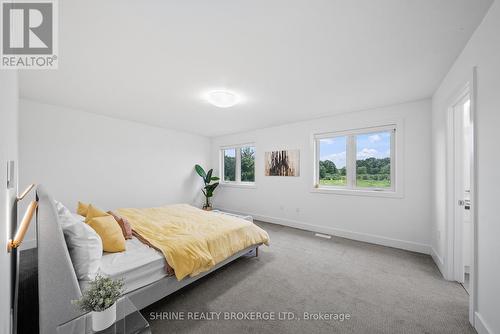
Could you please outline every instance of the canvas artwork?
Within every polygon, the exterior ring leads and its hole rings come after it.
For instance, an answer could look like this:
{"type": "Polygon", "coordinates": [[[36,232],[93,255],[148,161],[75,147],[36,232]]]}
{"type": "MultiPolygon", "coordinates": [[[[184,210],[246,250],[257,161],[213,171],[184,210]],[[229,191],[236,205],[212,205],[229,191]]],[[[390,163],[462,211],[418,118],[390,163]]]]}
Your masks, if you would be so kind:
{"type": "Polygon", "coordinates": [[[300,167],[299,150],[281,150],[279,151],[265,152],[265,176],[299,176],[300,171],[300,167]]]}

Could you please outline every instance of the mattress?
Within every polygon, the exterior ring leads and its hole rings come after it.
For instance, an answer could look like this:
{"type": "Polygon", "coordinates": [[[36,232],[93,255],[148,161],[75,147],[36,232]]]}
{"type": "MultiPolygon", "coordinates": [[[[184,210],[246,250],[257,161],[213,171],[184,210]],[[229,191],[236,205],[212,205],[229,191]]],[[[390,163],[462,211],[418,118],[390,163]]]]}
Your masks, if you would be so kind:
{"type": "MultiPolygon", "coordinates": [[[[126,251],[117,253],[107,253],[105,252],[101,260],[99,272],[102,276],[109,277],[116,279],[124,279],[125,294],[155,282],[167,276],[165,257],[158,251],[144,244],[135,237],[131,239],[126,241],[126,251]]],[[[88,284],[88,281],[80,281],[80,286],[83,291],[88,284]]]]}

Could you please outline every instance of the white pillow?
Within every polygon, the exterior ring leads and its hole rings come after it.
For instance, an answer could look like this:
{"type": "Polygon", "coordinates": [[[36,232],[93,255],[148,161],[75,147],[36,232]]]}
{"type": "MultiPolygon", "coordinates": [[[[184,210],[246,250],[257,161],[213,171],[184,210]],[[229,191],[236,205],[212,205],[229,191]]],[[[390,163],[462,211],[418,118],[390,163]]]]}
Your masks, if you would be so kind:
{"type": "Polygon", "coordinates": [[[76,275],[79,280],[93,280],[98,272],[103,252],[102,240],[96,232],[89,226],[83,222],[83,217],[71,213],[62,203],[55,201],[55,204],[60,222],[65,238],[66,242],[76,275]]]}
{"type": "MultiPolygon", "coordinates": [[[[84,217],[80,215],[75,213],[71,213],[71,214],[73,217],[74,218],[78,221],[83,222],[85,222],[85,217],[84,217]]],[[[61,202],[60,205],[62,205],[61,202]]]]}

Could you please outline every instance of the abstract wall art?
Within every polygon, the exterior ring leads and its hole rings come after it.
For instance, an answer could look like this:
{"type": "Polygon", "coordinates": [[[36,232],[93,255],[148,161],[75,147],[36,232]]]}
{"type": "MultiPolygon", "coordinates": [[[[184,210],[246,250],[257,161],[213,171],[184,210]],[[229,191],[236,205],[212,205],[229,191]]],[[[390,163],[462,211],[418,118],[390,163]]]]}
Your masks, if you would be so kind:
{"type": "Polygon", "coordinates": [[[265,153],[265,176],[299,176],[300,172],[300,152],[297,148],[297,150],[284,150],[268,152],[265,153]]]}

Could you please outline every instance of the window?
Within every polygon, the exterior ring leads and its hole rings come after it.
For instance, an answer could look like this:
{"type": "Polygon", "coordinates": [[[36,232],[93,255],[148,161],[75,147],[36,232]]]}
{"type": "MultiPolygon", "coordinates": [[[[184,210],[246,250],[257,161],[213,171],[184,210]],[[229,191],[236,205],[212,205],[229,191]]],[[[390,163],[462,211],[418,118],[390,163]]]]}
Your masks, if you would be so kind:
{"type": "Polygon", "coordinates": [[[345,190],[386,191],[395,191],[394,177],[395,155],[394,145],[396,129],[395,125],[381,127],[315,135],[316,160],[315,165],[315,180],[316,188],[345,190]]]}
{"type": "Polygon", "coordinates": [[[255,182],[255,147],[240,147],[241,165],[241,182],[255,182]]]}
{"type": "Polygon", "coordinates": [[[255,147],[251,145],[242,145],[234,147],[229,147],[221,149],[221,170],[223,171],[222,178],[223,183],[227,183],[253,184],[255,181],[255,147]]]}
{"type": "Polygon", "coordinates": [[[224,160],[223,164],[224,168],[224,174],[222,179],[227,182],[230,181],[236,181],[236,149],[232,148],[233,149],[227,149],[223,150],[224,154],[224,160]]]}
{"type": "Polygon", "coordinates": [[[356,135],[356,186],[362,188],[382,188],[384,189],[391,188],[391,141],[392,131],[385,131],[374,133],[356,135]]]}
{"type": "Polygon", "coordinates": [[[346,186],[347,184],[346,166],[347,156],[347,136],[340,136],[338,137],[319,139],[320,150],[319,171],[319,184],[327,186],[346,186]]]}

